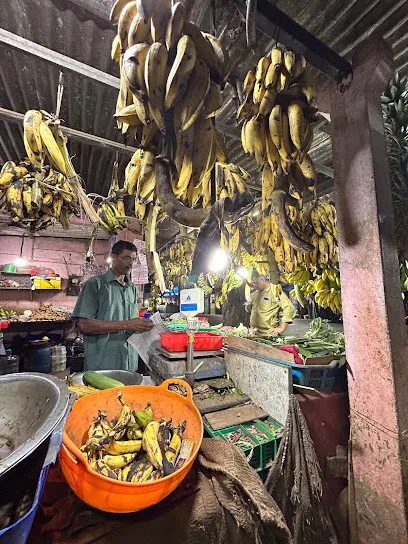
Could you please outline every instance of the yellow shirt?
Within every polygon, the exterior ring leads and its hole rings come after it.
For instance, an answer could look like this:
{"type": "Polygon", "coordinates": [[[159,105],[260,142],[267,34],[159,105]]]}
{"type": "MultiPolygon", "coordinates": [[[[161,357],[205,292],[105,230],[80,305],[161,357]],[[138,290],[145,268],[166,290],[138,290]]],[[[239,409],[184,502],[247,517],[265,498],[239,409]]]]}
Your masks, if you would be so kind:
{"type": "Polygon", "coordinates": [[[252,308],[250,322],[251,327],[257,329],[259,335],[266,336],[269,330],[279,326],[279,312],[282,311],[282,317],[281,322],[286,323],[291,323],[297,311],[287,295],[283,292],[277,297],[274,296],[272,287],[271,285],[262,291],[256,293],[252,302],[252,308]]]}

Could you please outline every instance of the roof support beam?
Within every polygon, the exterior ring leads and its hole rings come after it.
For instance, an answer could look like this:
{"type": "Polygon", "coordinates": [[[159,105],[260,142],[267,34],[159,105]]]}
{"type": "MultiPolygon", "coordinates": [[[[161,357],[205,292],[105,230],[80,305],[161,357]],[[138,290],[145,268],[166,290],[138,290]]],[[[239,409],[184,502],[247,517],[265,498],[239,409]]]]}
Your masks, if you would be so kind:
{"type": "MultiPolygon", "coordinates": [[[[111,6],[108,5],[110,1],[106,0],[68,0],[73,4],[86,11],[104,20],[109,21],[109,18],[111,6]]],[[[115,2],[111,2],[112,5],[115,2]]]]}
{"type": "Polygon", "coordinates": [[[85,77],[90,78],[100,83],[119,89],[120,85],[120,80],[116,77],[83,63],[40,45],[8,31],[4,29],[0,28],[0,42],[6,45],[35,56],[53,64],[57,66],[79,74],[85,77]]]}
{"type": "MultiPolygon", "coordinates": [[[[305,56],[308,62],[321,72],[335,79],[339,82],[348,75],[352,73],[352,68],[350,63],[327,46],[312,34],[297,23],[268,0],[258,0],[257,4],[256,27],[263,33],[290,48],[296,53],[305,56]]],[[[246,10],[246,4],[245,0],[237,0],[237,4],[243,14],[246,10]]]]}
{"type": "MultiPolygon", "coordinates": [[[[136,148],[129,146],[110,140],[93,135],[67,127],[61,125],[61,131],[72,140],[76,140],[84,144],[101,148],[131,156],[136,150],[136,148]]],[[[24,114],[11,111],[0,107],[0,119],[23,125],[24,118],[24,114]]]]}

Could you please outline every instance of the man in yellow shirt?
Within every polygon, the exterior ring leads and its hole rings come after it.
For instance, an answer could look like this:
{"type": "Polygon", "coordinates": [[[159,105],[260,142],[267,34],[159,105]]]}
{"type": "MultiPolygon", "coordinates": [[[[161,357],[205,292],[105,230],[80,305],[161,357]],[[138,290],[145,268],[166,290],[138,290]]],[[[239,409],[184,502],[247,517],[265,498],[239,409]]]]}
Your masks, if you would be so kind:
{"type": "Polygon", "coordinates": [[[282,292],[279,296],[274,297],[273,289],[269,280],[264,276],[261,275],[254,278],[253,283],[256,290],[251,296],[252,307],[250,321],[250,326],[257,329],[259,336],[271,336],[282,333],[286,330],[288,324],[292,322],[296,313],[296,309],[286,294],[282,292]],[[283,313],[279,322],[279,313],[283,313]]]}

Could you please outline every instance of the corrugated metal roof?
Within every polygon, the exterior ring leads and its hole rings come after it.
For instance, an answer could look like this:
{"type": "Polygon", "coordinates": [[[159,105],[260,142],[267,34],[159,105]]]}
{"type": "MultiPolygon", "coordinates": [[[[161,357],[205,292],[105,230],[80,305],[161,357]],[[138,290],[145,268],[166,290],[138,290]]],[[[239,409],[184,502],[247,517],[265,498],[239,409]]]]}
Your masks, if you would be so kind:
{"type": "MultiPolygon", "coordinates": [[[[118,68],[109,57],[114,32],[109,23],[96,15],[108,11],[114,0],[5,0],[0,0],[4,7],[0,11],[0,27],[107,73],[118,76],[118,68]],[[85,9],[77,8],[80,3],[85,9]]],[[[352,52],[366,37],[375,32],[383,36],[392,46],[397,68],[404,73],[408,73],[408,2],[404,0],[310,0],[304,3],[297,0],[276,0],[275,5],[340,54],[349,57],[352,52]]],[[[23,113],[29,108],[39,108],[54,111],[59,68],[35,57],[0,45],[0,106],[23,113]]],[[[122,137],[115,128],[113,117],[117,93],[115,89],[74,73],[65,72],[65,89],[61,115],[67,126],[120,142],[122,137]]],[[[192,20],[199,22],[203,30],[211,31],[214,24],[218,36],[226,46],[231,56],[234,74],[241,80],[249,68],[253,67],[260,56],[271,49],[273,40],[259,32],[255,51],[248,51],[245,41],[245,21],[233,0],[215,0],[216,11],[212,13],[213,0],[185,0],[192,20]]],[[[85,181],[89,192],[106,193],[109,184],[114,153],[71,141],[70,147],[76,169],[85,181]]],[[[239,139],[240,129],[235,120],[237,102],[231,87],[227,86],[224,92],[225,104],[216,122],[224,133],[233,160],[257,176],[257,171],[253,160],[243,154],[239,139]]],[[[0,161],[21,158],[24,154],[21,127],[0,121],[0,161]]],[[[312,153],[315,162],[332,167],[331,137],[325,132],[317,132],[312,153]]],[[[121,157],[122,173],[128,159],[121,157]]]]}

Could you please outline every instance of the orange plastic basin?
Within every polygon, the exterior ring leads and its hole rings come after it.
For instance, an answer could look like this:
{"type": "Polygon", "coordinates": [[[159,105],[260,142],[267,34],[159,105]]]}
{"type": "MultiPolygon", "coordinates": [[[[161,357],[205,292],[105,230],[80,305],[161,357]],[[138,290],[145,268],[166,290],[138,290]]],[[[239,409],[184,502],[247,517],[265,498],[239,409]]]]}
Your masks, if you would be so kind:
{"type": "Polygon", "coordinates": [[[190,470],[199,450],[203,434],[203,423],[199,412],[192,400],[192,390],[186,382],[176,379],[171,379],[162,383],[160,387],[150,386],[129,386],[105,390],[85,396],[75,402],[64,429],[63,442],[59,455],[60,464],[65,478],[77,496],[88,505],[107,512],[118,513],[129,513],[144,509],[158,503],[178,487],[190,470]],[[155,420],[163,417],[167,420],[172,419],[174,424],[187,420],[186,428],[183,437],[195,440],[194,448],[190,458],[181,469],[170,475],[159,480],[145,483],[132,483],[116,481],[103,476],[91,470],[84,455],[79,448],[85,443],[88,429],[97,416],[99,408],[108,411],[108,418],[115,418],[120,408],[117,396],[120,390],[123,394],[123,399],[132,409],[143,410],[148,401],[152,405],[155,420]],[[187,398],[168,390],[170,384],[181,384],[187,391],[187,398]]]}

